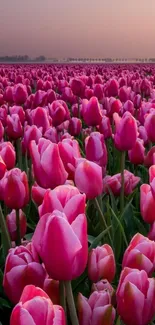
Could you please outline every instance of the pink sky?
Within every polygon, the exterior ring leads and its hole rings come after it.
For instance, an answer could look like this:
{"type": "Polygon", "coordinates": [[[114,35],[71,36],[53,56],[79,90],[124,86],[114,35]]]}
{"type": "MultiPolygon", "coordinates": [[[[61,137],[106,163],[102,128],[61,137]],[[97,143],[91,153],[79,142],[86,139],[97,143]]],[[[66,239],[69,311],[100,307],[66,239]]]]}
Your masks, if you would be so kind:
{"type": "Polygon", "coordinates": [[[155,43],[154,39],[155,31],[155,0],[0,0],[0,55],[25,54],[32,56],[36,56],[42,54],[48,57],[101,57],[155,57],[155,43]]]}

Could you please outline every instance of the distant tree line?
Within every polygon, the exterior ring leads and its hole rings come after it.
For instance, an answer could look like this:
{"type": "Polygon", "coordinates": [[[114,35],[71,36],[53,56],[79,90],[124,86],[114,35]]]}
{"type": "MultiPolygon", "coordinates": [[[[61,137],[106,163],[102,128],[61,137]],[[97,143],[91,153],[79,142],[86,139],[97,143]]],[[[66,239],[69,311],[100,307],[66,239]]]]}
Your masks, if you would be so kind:
{"type": "Polygon", "coordinates": [[[41,62],[46,60],[46,57],[42,55],[39,56],[33,59],[31,58],[27,55],[14,55],[10,56],[1,56],[0,58],[0,62],[41,62]]]}

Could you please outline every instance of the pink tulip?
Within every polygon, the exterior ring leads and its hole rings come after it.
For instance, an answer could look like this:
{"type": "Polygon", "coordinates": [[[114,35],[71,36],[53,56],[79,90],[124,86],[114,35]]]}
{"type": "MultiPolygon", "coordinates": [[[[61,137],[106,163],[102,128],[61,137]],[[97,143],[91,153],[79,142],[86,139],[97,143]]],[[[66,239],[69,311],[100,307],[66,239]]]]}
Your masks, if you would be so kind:
{"type": "Polygon", "coordinates": [[[28,181],[27,176],[25,172],[21,172],[21,170],[17,168],[14,168],[7,173],[4,178],[4,188],[3,192],[4,202],[9,208],[14,209],[21,209],[27,205],[29,201],[29,192],[28,181]]]}
{"type": "Polygon", "coordinates": [[[119,285],[117,289],[116,295],[117,299],[117,307],[118,313],[123,321],[127,325],[145,325],[149,324],[153,317],[155,313],[155,280],[152,278],[148,278],[147,274],[144,270],[140,271],[136,269],[125,268],[122,272],[120,278],[119,285]]]}
{"type": "Polygon", "coordinates": [[[53,126],[57,126],[64,122],[65,120],[69,119],[70,115],[67,105],[63,100],[55,100],[57,101],[53,101],[53,102],[49,107],[49,113],[52,119],[52,122],[53,126]]]}
{"type": "Polygon", "coordinates": [[[31,141],[30,148],[30,153],[33,165],[34,175],[38,185],[44,188],[53,188],[59,185],[60,185],[64,184],[66,180],[68,175],[64,167],[62,160],[61,161],[58,145],[52,143],[48,140],[42,138],[40,139],[39,140],[38,145],[34,142],[36,141],[31,141]]]}
{"type": "Polygon", "coordinates": [[[129,100],[130,92],[130,88],[128,88],[125,86],[121,87],[119,90],[119,95],[118,93],[121,102],[125,102],[124,103],[129,100]]]}
{"type": "Polygon", "coordinates": [[[55,127],[52,127],[48,129],[44,134],[44,138],[48,139],[49,140],[53,143],[57,143],[59,142],[59,138],[57,130],[55,127]]]}
{"type": "Polygon", "coordinates": [[[149,180],[150,184],[153,197],[155,200],[155,165],[152,165],[149,169],[149,180]]]}
{"type": "Polygon", "coordinates": [[[147,134],[145,127],[141,125],[141,126],[138,127],[139,138],[143,140],[145,146],[146,145],[149,143],[149,142],[147,134]]]}
{"type": "Polygon", "coordinates": [[[149,277],[150,276],[151,276],[153,271],[155,270],[155,242],[150,240],[142,235],[138,233],[132,239],[129,245],[124,254],[122,265],[123,269],[125,267],[133,268],[134,269],[145,270],[149,277]]]}
{"type": "Polygon", "coordinates": [[[16,105],[20,105],[25,103],[28,96],[27,90],[25,85],[24,87],[24,85],[19,83],[20,84],[16,84],[13,88],[13,99],[16,105]]]}
{"type": "Polygon", "coordinates": [[[142,99],[140,94],[137,94],[134,99],[134,102],[133,103],[135,108],[138,109],[139,109],[141,105],[142,99]]]}
{"type": "Polygon", "coordinates": [[[98,292],[108,291],[109,292],[112,299],[112,305],[114,301],[115,304],[115,292],[112,286],[108,281],[107,279],[104,279],[97,282],[98,283],[93,283],[91,288],[91,292],[97,291],[98,292]]]}
{"type": "Polygon", "coordinates": [[[68,219],[69,223],[73,222],[79,214],[85,213],[85,211],[86,199],[85,194],[80,194],[79,190],[75,187],[70,185],[63,185],[56,187],[53,191],[47,190],[45,194],[42,205],[39,208],[39,213],[40,217],[47,213],[53,213],[54,210],[58,210],[64,213],[68,219]]]}
{"type": "Polygon", "coordinates": [[[10,249],[10,250],[5,263],[5,268],[4,272],[3,285],[5,293],[8,297],[14,304],[18,303],[19,300],[23,290],[25,286],[29,284],[33,284],[39,286],[39,287],[43,287],[44,280],[46,275],[46,272],[42,265],[35,261],[32,255],[29,250],[25,247],[23,246],[19,246],[14,249],[10,249]]]}
{"type": "Polygon", "coordinates": [[[5,163],[8,170],[13,168],[15,167],[16,157],[16,153],[14,147],[11,142],[3,142],[1,143],[0,144],[0,155],[2,158],[4,162],[5,163]]]}
{"type": "Polygon", "coordinates": [[[109,245],[106,244],[100,247],[99,245],[96,249],[92,249],[89,255],[88,262],[88,275],[90,279],[92,282],[96,282],[100,280],[101,279],[107,279],[111,283],[115,275],[116,268],[114,256],[112,249],[109,245]]]}
{"type": "Polygon", "coordinates": [[[0,142],[3,138],[4,134],[4,128],[2,122],[0,120],[0,142]]]}
{"type": "Polygon", "coordinates": [[[21,142],[22,146],[22,152],[25,154],[27,152],[29,157],[29,149],[30,143],[33,139],[37,145],[39,140],[42,137],[42,133],[40,129],[35,125],[31,126],[28,125],[25,127],[24,134],[23,138],[21,142]]]}
{"type": "Polygon", "coordinates": [[[108,84],[108,97],[114,96],[112,97],[118,96],[118,91],[119,85],[116,79],[111,79],[108,84]]]}
{"type": "Polygon", "coordinates": [[[12,116],[13,114],[17,114],[19,117],[21,124],[23,125],[25,121],[25,113],[22,107],[20,106],[11,106],[13,107],[9,107],[10,115],[12,116]]]}
{"type": "Polygon", "coordinates": [[[50,126],[50,124],[48,114],[46,110],[42,107],[37,107],[37,108],[32,111],[31,110],[30,116],[31,114],[32,123],[30,123],[34,126],[35,124],[38,128],[42,128],[44,134],[47,131],[50,126]]]}
{"type": "Polygon", "coordinates": [[[81,130],[82,128],[82,124],[81,120],[75,117],[71,118],[71,119],[69,123],[69,132],[72,136],[76,136],[80,135],[81,130]]]}
{"type": "Polygon", "coordinates": [[[127,111],[131,113],[133,115],[134,115],[135,109],[132,101],[130,100],[128,100],[124,103],[123,108],[123,113],[127,111]]]}
{"type": "Polygon", "coordinates": [[[7,87],[6,88],[4,94],[4,100],[9,103],[13,103],[14,102],[13,95],[13,87],[9,86],[7,87]]]}
{"type": "Polygon", "coordinates": [[[85,139],[85,143],[86,159],[87,159],[94,162],[100,166],[102,167],[106,167],[107,163],[107,149],[104,141],[104,137],[101,133],[97,132],[92,132],[90,136],[89,136],[85,139]]]}
{"type": "Polygon", "coordinates": [[[144,162],[145,154],[145,148],[143,144],[143,140],[141,140],[137,138],[135,145],[132,149],[128,151],[128,154],[130,162],[136,165],[141,164],[145,163],[144,162]]]}
{"type": "Polygon", "coordinates": [[[85,297],[80,293],[78,297],[78,309],[79,325],[87,325],[85,324],[94,325],[100,325],[98,324],[107,325],[112,325],[114,324],[115,316],[116,315],[115,310],[111,304],[111,299],[110,294],[106,291],[100,292],[94,291],[88,299],[85,297]]]}
{"type": "Polygon", "coordinates": [[[94,89],[94,96],[98,98],[99,101],[103,99],[103,89],[101,84],[97,84],[97,82],[94,86],[93,91],[94,89]]]}
{"type": "Polygon", "coordinates": [[[155,220],[150,226],[150,230],[148,234],[148,238],[151,240],[155,241],[155,220]]]}
{"type": "Polygon", "coordinates": [[[36,183],[34,184],[33,184],[31,192],[33,201],[38,205],[41,205],[43,202],[44,196],[47,190],[47,189],[41,187],[36,183]]]}
{"type": "Polygon", "coordinates": [[[7,119],[6,132],[9,138],[15,140],[21,137],[22,137],[23,133],[23,128],[19,118],[18,114],[12,114],[12,116],[9,116],[8,114],[7,119]]]}
{"type": "Polygon", "coordinates": [[[53,304],[48,295],[41,289],[32,285],[27,285],[24,289],[21,297],[19,302],[14,308],[12,312],[10,321],[10,325],[26,325],[24,324],[31,325],[65,325],[65,317],[63,308],[57,305],[53,305],[53,304]]]}
{"type": "Polygon", "coordinates": [[[137,138],[137,125],[136,121],[132,115],[128,112],[126,112],[121,119],[117,113],[114,113],[113,117],[114,119],[116,129],[114,137],[114,140],[116,148],[121,151],[130,150],[135,146],[137,138]]]}
{"type": "MultiPolygon", "coordinates": [[[[120,173],[112,176],[107,175],[103,180],[103,191],[106,191],[104,192],[109,193],[108,187],[110,189],[114,195],[119,196],[121,191],[121,175],[120,173]]],[[[133,174],[127,170],[124,170],[124,181],[125,185],[124,192],[126,196],[130,195],[133,191],[137,185],[140,181],[140,177],[134,176],[134,174],[133,174]]]]}
{"type": "Polygon", "coordinates": [[[84,214],[79,214],[73,222],[69,223],[65,214],[59,211],[55,210],[52,214],[46,214],[40,218],[33,236],[33,242],[36,249],[43,262],[48,273],[51,278],[57,280],[71,280],[80,276],[83,272],[86,266],[87,262],[88,251],[87,236],[87,220],[84,214]],[[49,251],[50,253],[50,259],[49,256],[49,251]]]}
{"type": "Polygon", "coordinates": [[[147,115],[145,121],[144,126],[147,132],[148,138],[151,142],[155,142],[155,113],[153,110],[153,112],[147,115]]]}
{"type": "Polygon", "coordinates": [[[0,154],[0,180],[3,179],[4,176],[6,171],[6,165],[4,161],[1,156],[0,154]]]}
{"type": "Polygon", "coordinates": [[[155,220],[155,216],[154,212],[155,206],[155,200],[152,194],[151,188],[150,185],[146,184],[142,184],[140,188],[140,209],[143,220],[148,223],[152,224],[155,220]]]}
{"type": "Polygon", "coordinates": [[[91,162],[87,160],[82,160],[84,161],[79,162],[77,167],[75,171],[75,183],[80,192],[85,193],[87,198],[88,199],[92,199],[96,197],[102,193],[103,186],[102,179],[102,171],[101,167],[93,162],[91,162]]]}
{"type": "Polygon", "coordinates": [[[102,119],[101,109],[97,98],[96,97],[92,97],[89,101],[85,99],[83,102],[82,107],[82,113],[83,119],[86,125],[91,126],[95,126],[100,124],[102,119]]]}
{"type": "Polygon", "coordinates": [[[76,164],[77,158],[81,158],[80,149],[79,145],[77,140],[65,139],[62,140],[62,141],[58,143],[59,152],[66,171],[67,171],[69,180],[70,179],[74,179],[74,176],[76,164]]]}
{"type": "Polygon", "coordinates": [[[73,92],[73,94],[79,97],[83,97],[85,88],[85,84],[83,82],[80,78],[73,78],[72,80],[71,78],[70,85],[70,86],[73,92]]]}
{"type": "Polygon", "coordinates": [[[47,92],[41,90],[37,90],[35,94],[34,93],[33,105],[35,108],[38,107],[42,107],[46,105],[47,103],[47,92]]]}
{"type": "MultiPolygon", "coordinates": [[[[3,126],[5,127],[7,123],[7,118],[8,110],[7,106],[3,105],[2,107],[1,105],[0,116],[0,121],[1,121],[3,126]]],[[[4,132],[2,130],[4,129],[1,129],[1,132],[4,132]]]]}
{"type": "MultiPolygon", "coordinates": [[[[10,237],[12,241],[16,241],[17,239],[17,233],[16,216],[16,211],[14,210],[12,210],[11,213],[6,216],[6,222],[7,226],[10,236],[10,237]]],[[[20,235],[22,239],[25,236],[27,227],[26,221],[26,217],[22,210],[20,210],[19,213],[20,230],[20,235]]]]}
{"type": "Polygon", "coordinates": [[[118,114],[120,113],[122,108],[122,104],[120,100],[113,97],[109,98],[106,98],[105,101],[104,105],[107,112],[108,117],[112,118],[112,117],[114,113],[118,113],[118,114]]]}
{"type": "Polygon", "coordinates": [[[110,119],[108,117],[104,116],[103,116],[102,120],[98,127],[99,132],[104,135],[104,138],[105,140],[112,137],[112,130],[110,122],[110,119]]]}
{"type": "Polygon", "coordinates": [[[43,289],[48,295],[53,303],[54,304],[59,305],[60,303],[60,296],[59,285],[59,281],[54,280],[49,278],[46,278],[44,282],[43,289]]]}

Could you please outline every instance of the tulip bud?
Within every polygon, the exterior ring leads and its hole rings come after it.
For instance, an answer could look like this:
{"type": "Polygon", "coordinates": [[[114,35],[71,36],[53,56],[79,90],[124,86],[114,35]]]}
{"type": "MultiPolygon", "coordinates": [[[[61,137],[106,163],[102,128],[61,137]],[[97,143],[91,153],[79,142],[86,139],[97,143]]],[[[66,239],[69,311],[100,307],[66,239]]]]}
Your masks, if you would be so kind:
{"type": "Polygon", "coordinates": [[[102,167],[106,167],[107,163],[107,150],[106,146],[104,142],[104,136],[98,132],[92,132],[90,136],[85,139],[85,143],[86,159],[87,159],[94,162],[100,166],[102,167]]]}
{"type": "Polygon", "coordinates": [[[106,244],[100,247],[99,246],[95,249],[92,249],[89,255],[88,262],[88,275],[90,279],[92,282],[96,282],[104,278],[108,280],[111,283],[115,275],[116,268],[114,256],[112,249],[109,245],[106,244]]]}
{"type": "Polygon", "coordinates": [[[83,119],[86,124],[86,125],[91,126],[95,126],[100,124],[102,119],[101,109],[97,98],[96,97],[92,97],[88,102],[88,100],[84,100],[82,106],[82,113],[83,119]]]}
{"type": "MultiPolygon", "coordinates": [[[[6,222],[8,230],[10,235],[11,241],[16,241],[17,239],[17,233],[16,216],[16,211],[14,210],[12,210],[11,213],[6,216],[6,222]]],[[[22,210],[20,210],[19,213],[20,232],[21,239],[22,238],[25,236],[27,227],[26,221],[26,217],[22,210]]]]}
{"type": "Polygon", "coordinates": [[[18,115],[16,114],[11,115],[13,116],[9,116],[8,114],[7,119],[6,132],[9,138],[15,140],[21,137],[22,137],[23,133],[23,128],[18,115]]]}
{"type": "Polygon", "coordinates": [[[143,144],[143,141],[139,139],[137,139],[135,145],[132,149],[128,151],[128,154],[130,162],[136,165],[141,164],[145,163],[144,162],[145,154],[145,148],[143,144]]]}
{"type": "Polygon", "coordinates": [[[11,170],[5,175],[4,184],[4,194],[3,192],[4,198],[4,202],[9,208],[14,209],[20,209],[24,207],[28,204],[29,200],[29,190],[27,177],[25,172],[21,172],[21,170],[17,168],[15,168],[11,170]]]}
{"type": "Polygon", "coordinates": [[[71,119],[69,123],[69,133],[73,136],[78,136],[80,133],[82,128],[82,124],[81,120],[75,117],[71,118],[71,119]]]}
{"type": "Polygon", "coordinates": [[[80,192],[85,193],[88,199],[92,199],[96,197],[102,193],[103,186],[102,179],[102,170],[100,166],[94,163],[87,160],[82,160],[84,161],[79,162],[77,167],[75,171],[75,183],[80,192]]]}
{"type": "Polygon", "coordinates": [[[46,278],[44,282],[43,289],[48,295],[53,303],[54,304],[59,305],[60,303],[59,285],[59,281],[54,280],[49,278],[46,278]]]}
{"type": "Polygon", "coordinates": [[[126,112],[121,119],[117,113],[114,113],[113,117],[114,119],[116,130],[114,137],[114,140],[116,148],[121,151],[130,150],[135,146],[137,138],[137,125],[136,121],[132,115],[128,112],[126,112]]]}
{"type": "Polygon", "coordinates": [[[20,84],[15,85],[13,89],[13,99],[15,103],[15,104],[20,105],[24,104],[25,103],[28,96],[27,90],[25,85],[24,87],[24,85],[19,83],[20,84]]]}

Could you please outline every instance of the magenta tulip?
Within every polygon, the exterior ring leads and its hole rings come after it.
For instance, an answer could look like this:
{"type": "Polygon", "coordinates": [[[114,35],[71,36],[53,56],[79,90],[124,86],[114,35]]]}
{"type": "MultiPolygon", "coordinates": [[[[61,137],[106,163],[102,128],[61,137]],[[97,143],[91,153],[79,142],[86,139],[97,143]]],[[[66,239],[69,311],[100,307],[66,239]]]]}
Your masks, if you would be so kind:
{"type": "Polygon", "coordinates": [[[137,138],[137,125],[136,121],[132,115],[128,112],[126,112],[121,119],[117,113],[114,113],[113,117],[114,119],[116,129],[115,131],[114,140],[116,148],[121,151],[130,150],[135,146],[137,138]]]}

